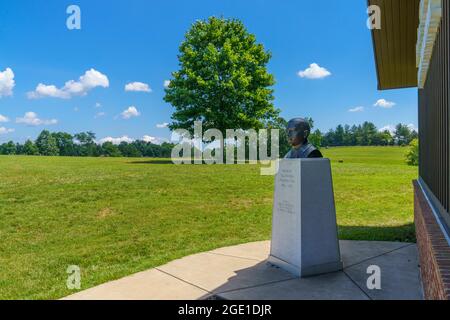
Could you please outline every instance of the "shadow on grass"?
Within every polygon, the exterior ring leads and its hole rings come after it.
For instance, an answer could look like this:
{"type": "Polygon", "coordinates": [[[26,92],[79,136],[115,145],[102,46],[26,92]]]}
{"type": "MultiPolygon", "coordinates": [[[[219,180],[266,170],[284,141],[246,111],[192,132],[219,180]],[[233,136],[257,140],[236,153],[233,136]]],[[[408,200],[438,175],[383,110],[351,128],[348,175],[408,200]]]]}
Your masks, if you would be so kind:
{"type": "Polygon", "coordinates": [[[379,241],[388,241],[411,242],[416,242],[415,227],[416,226],[412,223],[404,225],[391,227],[385,226],[338,226],[339,235],[339,239],[344,240],[356,240],[379,241]]]}
{"type": "MultiPolygon", "coordinates": [[[[126,163],[131,164],[175,164],[169,159],[154,159],[156,160],[129,161],[126,163]]],[[[251,163],[247,160],[245,161],[237,161],[233,164],[228,164],[225,162],[222,164],[213,164],[216,166],[228,165],[243,164],[243,163],[247,164],[251,163]]],[[[182,164],[185,165],[194,165],[194,161],[194,159],[190,160],[188,158],[187,163],[182,164]]],[[[206,165],[211,166],[211,164],[207,164],[203,159],[201,165],[206,165]]],[[[195,164],[195,165],[199,165],[200,164],[195,164]]]]}
{"type": "Polygon", "coordinates": [[[126,163],[131,164],[166,164],[170,165],[171,164],[173,165],[174,163],[170,160],[147,160],[143,161],[129,161],[126,163]]]}

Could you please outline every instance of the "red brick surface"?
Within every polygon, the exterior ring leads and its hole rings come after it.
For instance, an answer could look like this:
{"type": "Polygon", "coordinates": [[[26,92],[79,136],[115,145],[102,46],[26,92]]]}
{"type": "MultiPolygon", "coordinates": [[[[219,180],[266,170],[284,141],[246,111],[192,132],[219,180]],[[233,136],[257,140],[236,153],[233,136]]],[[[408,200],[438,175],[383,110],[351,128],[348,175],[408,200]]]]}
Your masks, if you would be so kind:
{"type": "Polygon", "coordinates": [[[413,181],[414,187],[415,197],[414,201],[415,219],[417,242],[419,252],[419,256],[421,268],[421,274],[425,298],[429,300],[450,300],[450,247],[441,229],[438,224],[432,211],[417,181],[413,181]]]}

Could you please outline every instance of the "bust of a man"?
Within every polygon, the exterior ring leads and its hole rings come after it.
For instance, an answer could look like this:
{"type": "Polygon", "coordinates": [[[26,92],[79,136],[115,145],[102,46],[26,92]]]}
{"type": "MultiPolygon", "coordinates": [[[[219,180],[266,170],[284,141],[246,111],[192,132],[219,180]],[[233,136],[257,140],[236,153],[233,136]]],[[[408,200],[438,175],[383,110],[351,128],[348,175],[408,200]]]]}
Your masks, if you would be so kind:
{"type": "Polygon", "coordinates": [[[308,138],[311,130],[309,123],[305,119],[301,118],[294,118],[288,122],[287,128],[287,132],[288,140],[292,147],[285,157],[286,159],[307,158],[323,158],[321,152],[308,142],[308,138]]]}

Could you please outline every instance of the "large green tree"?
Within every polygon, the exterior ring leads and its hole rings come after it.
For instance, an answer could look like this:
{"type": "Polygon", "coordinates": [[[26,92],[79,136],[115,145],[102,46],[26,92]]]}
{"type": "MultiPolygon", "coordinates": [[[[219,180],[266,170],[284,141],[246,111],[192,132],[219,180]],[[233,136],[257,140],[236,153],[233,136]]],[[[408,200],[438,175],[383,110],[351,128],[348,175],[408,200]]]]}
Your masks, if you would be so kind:
{"type": "Polygon", "coordinates": [[[39,151],[39,154],[45,156],[55,156],[59,155],[59,151],[55,137],[48,131],[47,130],[43,130],[38,137],[35,143],[39,151]]]}
{"type": "Polygon", "coordinates": [[[180,69],[173,73],[164,99],[175,108],[172,118],[173,122],[169,126],[171,130],[180,128],[192,130],[194,121],[203,121],[203,129],[216,128],[220,130],[225,134],[225,129],[257,129],[266,127],[268,122],[276,119],[279,113],[273,104],[273,92],[274,78],[267,70],[267,65],[271,57],[262,44],[257,43],[256,37],[248,32],[241,21],[234,19],[226,19],[212,17],[205,21],[197,21],[185,35],[185,39],[179,48],[180,52],[178,56],[180,69]]]}
{"type": "Polygon", "coordinates": [[[59,155],[64,156],[69,156],[74,153],[74,146],[73,137],[72,135],[65,132],[54,132],[56,133],[52,133],[52,135],[55,139],[59,150],[59,155]]]}
{"type": "Polygon", "coordinates": [[[77,142],[78,155],[83,156],[98,156],[98,147],[95,142],[96,137],[95,133],[88,131],[90,132],[83,132],[75,134],[74,137],[77,142]]]}
{"type": "Polygon", "coordinates": [[[9,143],[5,143],[0,146],[0,154],[7,155],[13,155],[17,153],[17,149],[16,144],[12,141],[7,142],[9,143]]]}
{"type": "Polygon", "coordinates": [[[38,147],[30,140],[28,139],[25,143],[23,147],[23,154],[30,155],[38,155],[39,153],[38,147]]]}
{"type": "Polygon", "coordinates": [[[397,125],[395,129],[394,136],[398,145],[403,145],[401,146],[407,145],[415,138],[417,138],[417,133],[408,126],[408,125],[401,124],[401,123],[397,125]]]}

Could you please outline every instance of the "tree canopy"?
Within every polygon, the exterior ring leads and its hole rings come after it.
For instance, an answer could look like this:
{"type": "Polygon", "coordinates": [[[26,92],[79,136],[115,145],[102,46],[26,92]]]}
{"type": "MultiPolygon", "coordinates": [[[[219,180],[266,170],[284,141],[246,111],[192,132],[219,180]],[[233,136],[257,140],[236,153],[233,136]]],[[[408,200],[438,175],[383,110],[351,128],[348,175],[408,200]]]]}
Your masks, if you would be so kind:
{"type": "Polygon", "coordinates": [[[195,121],[203,121],[204,130],[215,128],[223,132],[227,129],[257,129],[264,128],[268,122],[277,118],[279,112],[272,103],[274,99],[272,87],[275,83],[274,78],[267,70],[267,65],[271,57],[270,52],[266,51],[262,44],[257,43],[256,37],[248,32],[242,22],[238,20],[212,17],[205,21],[197,21],[186,34],[185,38],[180,47],[178,56],[180,69],[172,74],[173,78],[166,90],[165,101],[171,104],[175,109],[172,118],[173,122],[169,125],[170,129],[185,129],[192,130],[195,121]]]}

